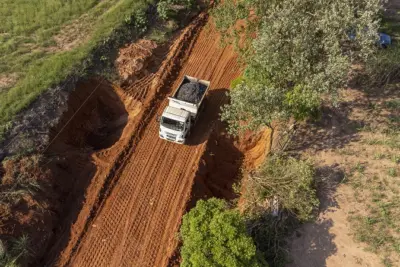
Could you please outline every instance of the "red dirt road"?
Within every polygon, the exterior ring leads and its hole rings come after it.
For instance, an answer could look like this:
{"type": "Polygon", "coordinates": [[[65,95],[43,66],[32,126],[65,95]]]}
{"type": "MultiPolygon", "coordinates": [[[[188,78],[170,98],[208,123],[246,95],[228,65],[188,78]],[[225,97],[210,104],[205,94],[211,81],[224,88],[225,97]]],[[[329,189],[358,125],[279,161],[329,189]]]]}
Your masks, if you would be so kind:
{"type": "MultiPolygon", "coordinates": [[[[220,48],[218,35],[213,29],[211,22],[208,26],[202,29],[186,62],[182,67],[177,78],[173,83],[173,89],[177,86],[184,74],[211,81],[211,89],[209,93],[205,110],[195,130],[196,135],[192,136],[191,145],[178,145],[158,138],[158,127],[155,114],[145,127],[140,139],[133,148],[122,170],[117,172],[119,178],[104,205],[96,215],[74,254],[63,265],[84,267],[117,266],[167,266],[169,258],[175,250],[177,243],[176,236],[186,204],[190,198],[192,186],[197,168],[213,125],[219,111],[220,105],[225,99],[225,92],[229,86],[230,81],[239,75],[239,69],[236,63],[236,57],[231,47],[220,48]]],[[[166,98],[158,108],[156,114],[161,114],[167,103],[166,98]]]]}

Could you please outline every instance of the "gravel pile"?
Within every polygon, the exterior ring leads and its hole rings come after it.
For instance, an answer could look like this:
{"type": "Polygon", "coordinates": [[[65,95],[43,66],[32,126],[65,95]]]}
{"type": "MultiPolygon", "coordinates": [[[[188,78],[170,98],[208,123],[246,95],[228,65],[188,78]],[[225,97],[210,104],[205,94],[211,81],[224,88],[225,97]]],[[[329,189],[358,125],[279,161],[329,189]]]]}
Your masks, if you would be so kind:
{"type": "Polygon", "coordinates": [[[200,86],[200,84],[196,82],[188,82],[190,83],[183,84],[179,90],[177,96],[178,99],[181,100],[192,103],[198,103],[200,100],[202,96],[202,92],[200,86]]]}

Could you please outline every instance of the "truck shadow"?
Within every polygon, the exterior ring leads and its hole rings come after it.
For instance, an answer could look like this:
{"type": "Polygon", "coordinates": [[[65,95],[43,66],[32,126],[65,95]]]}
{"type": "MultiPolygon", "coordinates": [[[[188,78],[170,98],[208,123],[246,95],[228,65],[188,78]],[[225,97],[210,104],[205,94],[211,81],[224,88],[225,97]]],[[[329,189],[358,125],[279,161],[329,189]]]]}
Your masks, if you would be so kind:
{"type": "Polygon", "coordinates": [[[198,168],[192,188],[191,198],[187,205],[187,211],[194,207],[197,201],[201,199],[207,199],[211,197],[215,197],[222,198],[229,201],[237,197],[232,187],[240,175],[240,169],[243,163],[244,155],[235,144],[236,139],[227,133],[227,124],[219,120],[220,107],[224,104],[228,102],[227,89],[215,89],[209,92],[206,106],[193,130],[194,135],[190,137],[191,145],[198,145],[208,140],[205,150],[200,160],[198,168]]]}
{"type": "Polygon", "coordinates": [[[204,106],[200,114],[197,122],[191,131],[191,135],[188,137],[186,145],[192,146],[196,146],[205,142],[209,138],[217,124],[222,122],[219,121],[221,108],[224,104],[228,103],[228,97],[227,95],[228,89],[224,88],[219,88],[217,89],[213,89],[209,91],[203,104],[204,106]]]}
{"type": "MultiPolygon", "coordinates": [[[[219,120],[220,107],[228,102],[227,89],[216,89],[209,91],[206,105],[202,114],[200,114],[199,120],[191,132],[195,133],[189,138],[187,145],[195,146],[203,143],[208,140],[206,147],[200,159],[192,186],[190,198],[186,204],[186,212],[189,212],[192,208],[196,206],[197,201],[202,199],[205,200],[214,197],[221,198],[231,202],[238,197],[232,186],[239,180],[241,173],[241,168],[244,159],[244,155],[235,145],[235,139],[227,134],[227,125],[219,120]]],[[[180,259],[180,243],[171,257],[167,266],[175,266],[179,265],[180,259]]]]}

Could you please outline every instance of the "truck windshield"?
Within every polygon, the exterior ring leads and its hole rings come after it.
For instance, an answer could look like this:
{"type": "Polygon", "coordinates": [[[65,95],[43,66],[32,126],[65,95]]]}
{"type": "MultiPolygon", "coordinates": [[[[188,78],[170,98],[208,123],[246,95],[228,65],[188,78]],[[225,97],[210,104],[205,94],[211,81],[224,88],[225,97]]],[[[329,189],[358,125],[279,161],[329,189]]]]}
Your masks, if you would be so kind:
{"type": "Polygon", "coordinates": [[[183,131],[184,129],[184,123],[171,119],[164,117],[162,117],[161,121],[161,125],[167,128],[178,131],[183,131]]]}

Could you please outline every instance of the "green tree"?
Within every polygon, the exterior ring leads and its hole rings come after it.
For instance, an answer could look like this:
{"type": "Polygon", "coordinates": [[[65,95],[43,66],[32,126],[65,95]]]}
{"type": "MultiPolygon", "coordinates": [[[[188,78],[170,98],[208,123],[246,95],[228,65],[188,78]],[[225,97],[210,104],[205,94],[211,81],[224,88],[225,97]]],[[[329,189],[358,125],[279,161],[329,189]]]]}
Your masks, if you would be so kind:
{"type": "MultiPolygon", "coordinates": [[[[231,125],[231,132],[235,133],[240,130],[253,129],[263,125],[268,125],[274,120],[285,119],[292,117],[298,120],[304,119],[312,114],[319,108],[323,96],[333,101],[337,98],[338,90],[346,84],[351,64],[356,61],[363,62],[369,58],[376,50],[374,44],[378,38],[379,19],[378,14],[381,7],[381,0],[272,0],[268,1],[254,0],[243,0],[233,4],[226,3],[220,6],[213,12],[217,27],[224,35],[241,37],[246,36],[251,45],[243,47],[242,58],[246,64],[246,69],[243,75],[243,82],[236,86],[231,93],[231,103],[223,108],[222,118],[231,125]],[[234,20],[244,18],[243,14],[248,14],[247,25],[248,30],[242,36],[237,33],[234,20]],[[234,5],[240,5],[240,12],[234,12],[234,5]],[[257,38],[250,38],[249,31],[256,34],[257,38]],[[350,38],[349,32],[356,33],[356,38],[350,38]],[[229,16],[233,17],[228,20],[225,18],[229,16]],[[258,16],[251,16],[252,12],[258,16]]],[[[235,2],[232,0],[227,0],[224,2],[235,2]]]]}
{"type": "Polygon", "coordinates": [[[198,201],[196,207],[184,216],[180,234],[183,242],[181,251],[182,261],[181,267],[197,267],[204,266],[211,267],[216,266],[237,267],[266,266],[260,264],[253,240],[247,234],[244,222],[238,211],[232,209],[228,209],[227,203],[223,200],[212,198],[206,201],[202,200],[198,201]]]}

